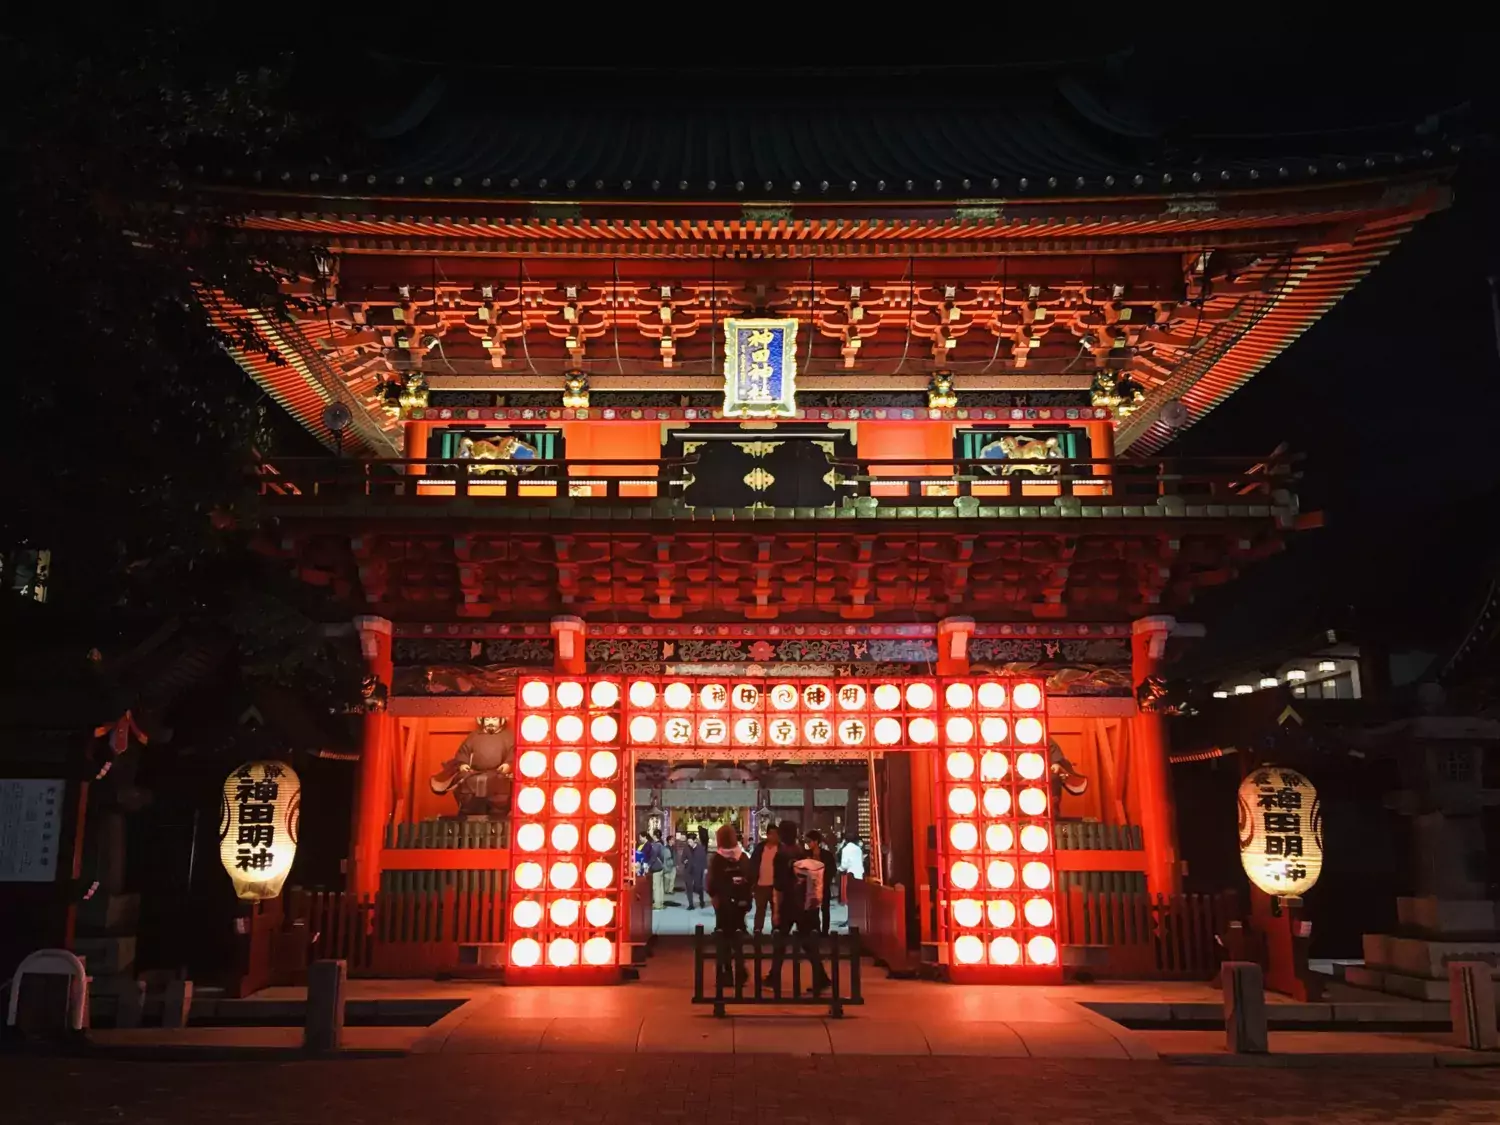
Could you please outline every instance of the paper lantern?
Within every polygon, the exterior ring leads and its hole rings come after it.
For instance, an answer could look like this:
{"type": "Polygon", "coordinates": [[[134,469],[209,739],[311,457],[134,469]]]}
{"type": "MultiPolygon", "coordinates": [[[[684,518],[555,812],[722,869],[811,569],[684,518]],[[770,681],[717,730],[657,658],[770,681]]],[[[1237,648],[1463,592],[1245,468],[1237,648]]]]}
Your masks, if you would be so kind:
{"type": "Polygon", "coordinates": [[[609,925],[613,920],[615,911],[613,902],[605,898],[595,898],[588,901],[585,907],[585,916],[589,925],[595,927],[603,927],[609,925]]]}
{"type": "Polygon", "coordinates": [[[280,762],[258,761],[244,764],[227,776],[223,788],[220,833],[220,857],[239,899],[253,901],[277,898],[289,873],[296,851],[300,825],[300,778],[290,766],[280,762]]]}
{"type": "Polygon", "coordinates": [[[1272,896],[1300,896],[1313,887],[1320,876],[1323,856],[1321,805],[1315,788],[1305,776],[1294,770],[1274,766],[1254,770],[1242,780],[1238,793],[1238,832],[1241,863],[1254,886],[1272,896]]]}
{"type": "Polygon", "coordinates": [[[576,814],[581,805],[581,795],[579,790],[572,786],[563,786],[554,791],[553,798],[553,808],[559,815],[570,816],[576,814]]]}
{"type": "Polygon", "coordinates": [[[970,707],[974,700],[974,692],[972,686],[964,682],[949,683],[945,689],[945,701],[948,707],[956,709],[964,709],[970,707]]]}
{"type": "Polygon", "coordinates": [[[614,811],[617,805],[617,798],[614,790],[606,787],[600,787],[590,791],[588,802],[590,811],[597,815],[606,815],[614,811]]]}
{"type": "Polygon", "coordinates": [[[600,680],[593,683],[590,689],[590,703],[597,708],[609,708],[618,703],[620,696],[619,686],[611,681],[600,680]]]}

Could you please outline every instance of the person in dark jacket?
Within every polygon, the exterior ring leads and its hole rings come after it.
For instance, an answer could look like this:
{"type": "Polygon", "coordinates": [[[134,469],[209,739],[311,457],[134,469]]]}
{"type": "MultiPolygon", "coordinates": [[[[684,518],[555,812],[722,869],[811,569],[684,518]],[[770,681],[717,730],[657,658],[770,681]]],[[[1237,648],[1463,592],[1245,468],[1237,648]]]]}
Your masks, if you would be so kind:
{"type": "Polygon", "coordinates": [[[707,864],[707,889],[715,914],[715,930],[718,937],[718,963],[726,985],[729,962],[732,956],[735,966],[735,986],[741,988],[748,979],[742,944],[738,936],[745,928],[745,918],[752,898],[753,879],[749,861],[739,843],[737,833],[732,825],[725,824],[717,830],[717,847],[707,864]]]}
{"type": "Polygon", "coordinates": [[[778,826],[771,826],[767,830],[765,839],[757,845],[750,859],[751,867],[754,874],[754,888],[753,895],[755,907],[754,922],[752,932],[757,934],[762,933],[766,917],[769,913],[773,932],[775,927],[777,914],[774,899],[786,862],[778,826]]]}
{"type": "Polygon", "coordinates": [[[708,858],[706,852],[699,844],[698,836],[695,834],[687,838],[685,847],[682,853],[682,867],[681,872],[684,883],[688,910],[707,905],[704,890],[708,858]]]}
{"type": "MultiPolygon", "coordinates": [[[[807,837],[808,847],[788,856],[789,867],[780,896],[780,909],[771,967],[763,983],[779,996],[781,989],[780,978],[788,938],[795,932],[800,946],[812,969],[812,988],[815,996],[829,987],[830,978],[821,961],[818,945],[823,901],[827,893],[831,854],[822,847],[821,834],[812,830],[807,837]]],[[[789,827],[783,822],[783,832],[789,827]]]]}

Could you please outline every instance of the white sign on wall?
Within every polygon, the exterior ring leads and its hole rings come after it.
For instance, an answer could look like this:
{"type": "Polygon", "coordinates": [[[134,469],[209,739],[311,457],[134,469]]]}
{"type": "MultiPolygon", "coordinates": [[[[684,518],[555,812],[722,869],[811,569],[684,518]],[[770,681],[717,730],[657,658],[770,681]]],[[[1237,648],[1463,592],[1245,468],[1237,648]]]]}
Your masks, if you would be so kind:
{"type": "Polygon", "coordinates": [[[55,881],[61,840],[63,813],[67,784],[62,779],[0,779],[0,882],[23,882],[42,883],[55,881]]]}

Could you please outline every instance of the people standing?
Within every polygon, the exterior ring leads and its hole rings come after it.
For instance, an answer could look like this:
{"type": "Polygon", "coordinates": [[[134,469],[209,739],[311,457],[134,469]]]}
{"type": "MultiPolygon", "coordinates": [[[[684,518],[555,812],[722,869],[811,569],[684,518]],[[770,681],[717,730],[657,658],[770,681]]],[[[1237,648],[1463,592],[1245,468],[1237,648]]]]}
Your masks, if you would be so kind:
{"type": "Polygon", "coordinates": [[[829,850],[823,847],[821,833],[813,829],[807,834],[805,847],[801,858],[815,861],[821,865],[820,878],[821,884],[819,893],[820,905],[819,921],[821,934],[828,935],[831,929],[831,900],[830,887],[835,865],[835,858],[829,850]]]}
{"type": "Polygon", "coordinates": [[[740,845],[737,833],[732,825],[724,824],[717,831],[717,848],[707,864],[707,889],[715,914],[715,931],[718,936],[718,964],[725,975],[731,955],[735,965],[734,983],[738,988],[748,980],[742,943],[738,936],[745,928],[745,918],[751,902],[754,882],[752,865],[740,845]]]}
{"type": "Polygon", "coordinates": [[[673,853],[675,874],[673,883],[668,890],[672,893],[686,889],[686,853],[688,849],[688,836],[682,828],[678,828],[675,832],[671,847],[673,853]]]}
{"type": "Polygon", "coordinates": [[[646,862],[652,885],[652,898],[653,910],[663,909],[665,904],[665,850],[662,844],[660,830],[656,830],[650,834],[646,849],[646,862]]]}
{"type": "Polygon", "coordinates": [[[768,911],[771,915],[773,931],[775,926],[774,896],[779,868],[780,837],[778,828],[773,825],[767,829],[766,837],[755,849],[751,857],[751,866],[754,872],[753,896],[755,907],[754,923],[752,933],[761,934],[768,911]]]}
{"type": "Polygon", "coordinates": [[[657,840],[661,848],[663,864],[663,885],[664,901],[669,905],[678,905],[675,901],[670,898],[674,891],[678,875],[676,868],[676,860],[674,851],[669,840],[664,840],[658,831],[657,840]]]}
{"type": "MultiPolygon", "coordinates": [[[[708,905],[704,891],[708,858],[705,850],[700,846],[696,834],[686,839],[681,864],[681,874],[686,888],[687,906],[689,910],[708,905]]],[[[737,838],[734,847],[738,847],[737,838]]]]}
{"type": "Polygon", "coordinates": [[[839,869],[841,877],[840,900],[847,903],[848,879],[864,880],[865,862],[863,848],[855,832],[851,831],[839,851],[839,869]]]}
{"type": "Polygon", "coordinates": [[[807,850],[790,857],[789,874],[782,895],[771,968],[763,983],[774,992],[780,993],[780,979],[787,941],[794,932],[812,970],[812,988],[815,996],[825,990],[832,982],[822,963],[818,946],[819,932],[827,890],[828,872],[826,860],[830,854],[822,847],[821,833],[814,830],[807,833],[807,850]]]}

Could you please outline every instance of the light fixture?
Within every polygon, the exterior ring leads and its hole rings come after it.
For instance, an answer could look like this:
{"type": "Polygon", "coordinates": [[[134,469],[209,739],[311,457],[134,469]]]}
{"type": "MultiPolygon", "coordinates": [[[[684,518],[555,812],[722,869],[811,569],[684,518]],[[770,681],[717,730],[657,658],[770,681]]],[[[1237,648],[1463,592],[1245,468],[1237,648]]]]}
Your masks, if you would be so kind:
{"type": "Polygon", "coordinates": [[[983,719],[980,726],[981,739],[987,745],[997,745],[1002,743],[1008,738],[1009,728],[1007,721],[1003,718],[998,716],[991,716],[983,719]]]}
{"type": "Polygon", "coordinates": [[[1307,675],[1306,671],[1302,669],[1290,669],[1285,674],[1286,680],[1290,682],[1303,681],[1306,679],[1307,675]]]}
{"type": "Polygon", "coordinates": [[[559,707],[566,709],[574,709],[582,705],[584,697],[583,685],[575,681],[568,681],[556,685],[556,700],[559,707]]]}
{"type": "Polygon", "coordinates": [[[577,742],[582,739],[584,730],[583,721],[579,716],[570,714],[559,717],[556,724],[556,736],[559,742],[570,743],[577,742]]]}
{"type": "Polygon", "coordinates": [[[608,779],[614,776],[618,768],[618,759],[615,753],[609,750],[597,750],[590,756],[589,769],[592,776],[601,779],[608,779]]]}
{"type": "Polygon", "coordinates": [[[1015,965],[1020,959],[1021,951],[1019,943],[1013,938],[1008,936],[1001,936],[995,938],[990,945],[990,957],[991,963],[1005,966],[1015,965]]]}
{"type": "Polygon", "coordinates": [[[985,832],[985,842],[987,850],[994,852],[1010,852],[1014,846],[1014,837],[1012,828],[1006,823],[992,823],[987,826],[985,832]]]}
{"type": "Polygon", "coordinates": [[[974,690],[967,682],[955,682],[947,685],[944,694],[947,707],[955,709],[965,709],[973,705],[974,699],[974,690]]]}
{"type": "Polygon", "coordinates": [[[578,956],[578,945],[572,938],[560,937],[553,940],[547,947],[547,958],[548,964],[557,967],[564,967],[576,964],[578,956]]]}
{"type": "Polygon", "coordinates": [[[933,720],[923,717],[910,719],[908,727],[908,735],[913,743],[919,745],[929,745],[937,739],[937,728],[933,720]]]}
{"type": "Polygon", "coordinates": [[[955,940],[953,947],[954,958],[957,963],[964,965],[970,965],[977,964],[983,960],[985,946],[979,937],[972,935],[962,935],[955,940]]]}
{"type": "Polygon", "coordinates": [[[1045,935],[1038,935],[1031,938],[1027,944],[1027,957],[1033,963],[1041,965],[1050,965],[1055,963],[1057,959],[1057,946],[1053,939],[1045,935]]]}
{"type": "Polygon", "coordinates": [[[973,789],[967,786],[959,786],[950,790],[948,798],[949,811],[958,816],[969,816],[974,813],[978,805],[978,799],[973,789]]]}
{"type": "Polygon", "coordinates": [[[609,888],[613,884],[614,878],[613,869],[609,863],[602,861],[594,861],[587,866],[585,873],[585,881],[590,888],[596,890],[603,890],[609,888]]]}
{"type": "Polygon", "coordinates": [[[577,825],[571,822],[562,822],[554,825],[551,831],[551,844],[554,852],[571,852],[577,849],[579,843],[580,835],[577,825]]]}
{"type": "Polygon", "coordinates": [[[553,863],[549,873],[549,881],[554,888],[560,890],[569,890],[576,885],[578,877],[578,869],[575,863],[566,860],[553,863]]]}
{"type": "Polygon", "coordinates": [[[570,779],[577,776],[582,770],[582,757],[578,752],[571,750],[563,750],[556,755],[553,762],[553,768],[559,777],[570,779]]]}
{"type": "Polygon", "coordinates": [[[1229,692],[1222,690],[1217,690],[1212,693],[1213,698],[1218,699],[1227,699],[1229,696],[1229,692]]]}
{"type": "Polygon", "coordinates": [[[956,779],[967,779],[973,776],[975,765],[974,756],[966,751],[958,750],[949,753],[946,760],[946,766],[949,777],[956,779]]]}
{"type": "Polygon", "coordinates": [[[548,684],[543,681],[529,681],[522,686],[521,693],[521,699],[524,705],[531,708],[539,708],[546,705],[550,696],[550,690],[548,684]]]}
{"type": "Polygon", "coordinates": [[[588,835],[589,848],[593,851],[601,853],[607,853],[615,847],[617,840],[616,831],[612,825],[605,823],[596,823],[589,828],[588,835]]]}
{"type": "Polygon", "coordinates": [[[981,780],[988,781],[999,781],[1005,778],[1009,770],[1009,762],[1007,756],[1003,753],[995,751],[989,751],[984,754],[981,760],[981,780]]]}
{"type": "Polygon", "coordinates": [[[1016,918],[1016,909],[1013,902],[1008,899],[992,899],[987,903],[986,914],[990,925],[998,929],[1007,929],[1014,925],[1016,918]]]}
{"type": "Polygon", "coordinates": [[[1006,702],[1006,691],[1003,684],[989,681],[980,684],[977,695],[980,707],[988,710],[1004,708],[1006,702]]]}
{"type": "Polygon", "coordinates": [[[955,850],[962,852],[973,851],[978,845],[978,830],[972,822],[966,821],[954,822],[950,827],[949,837],[950,843],[955,850]]]}
{"type": "Polygon", "coordinates": [[[631,684],[628,692],[630,703],[634,706],[640,708],[650,707],[655,703],[657,694],[656,686],[651,681],[636,681],[631,684]]]}
{"type": "Polygon", "coordinates": [[[1003,890],[1009,889],[1014,883],[1016,872],[1013,864],[1004,860],[993,860],[988,864],[986,875],[988,884],[992,889],[1003,890]]]}
{"type": "Polygon", "coordinates": [[[1040,928],[1050,926],[1054,918],[1054,910],[1051,902],[1043,898],[1031,898],[1024,904],[1024,915],[1029,925],[1040,928]]]}
{"type": "Polygon", "coordinates": [[[603,936],[595,936],[585,941],[582,948],[584,962],[592,966],[601,966],[611,964],[615,955],[613,943],[603,936]]]}
{"type": "Polygon", "coordinates": [[[961,860],[954,863],[951,870],[950,879],[952,885],[962,890],[972,890],[978,885],[979,871],[975,864],[966,860],[961,860]]]}
{"type": "Polygon", "coordinates": [[[582,800],[580,792],[575,786],[561,786],[553,793],[553,808],[559,815],[570,816],[578,812],[582,800]]]}
{"type": "Polygon", "coordinates": [[[590,811],[596,815],[607,815],[613,812],[617,805],[617,798],[613,789],[606,787],[599,787],[591,790],[589,794],[588,803],[590,811]]]}
{"type": "Polygon", "coordinates": [[[613,902],[606,898],[593,898],[585,905],[585,917],[589,925],[596,927],[603,927],[608,925],[613,921],[615,910],[613,902]]]}
{"type": "Polygon", "coordinates": [[[521,722],[520,731],[522,739],[527,742],[540,742],[546,740],[550,727],[547,717],[539,715],[529,715],[521,722]]]}
{"type": "Polygon", "coordinates": [[[540,923],[543,913],[542,905],[534,899],[524,899],[517,902],[513,908],[512,919],[517,927],[523,929],[530,929],[535,927],[540,923]]]}
{"type": "Polygon", "coordinates": [[[956,743],[961,744],[970,742],[974,735],[974,725],[972,720],[964,716],[954,716],[947,719],[945,726],[945,732],[947,740],[950,744],[956,743]]]}
{"type": "Polygon", "coordinates": [[[580,905],[577,899],[565,897],[553,901],[548,910],[549,919],[554,926],[563,927],[568,927],[576,924],[580,915],[580,905]]]}
{"type": "Polygon", "coordinates": [[[1236,695],[1247,695],[1252,693],[1254,689],[1251,685],[1245,684],[1240,684],[1235,687],[1234,691],[1236,695]]]}
{"type": "Polygon", "coordinates": [[[620,695],[619,685],[612,681],[600,680],[593,683],[590,690],[590,701],[593,707],[606,708],[614,706],[619,701],[620,695]]]}
{"type": "Polygon", "coordinates": [[[541,959],[541,945],[533,938],[523,938],[512,943],[510,949],[510,961],[513,966],[520,968],[529,968],[535,966],[541,959]]]}
{"type": "Polygon", "coordinates": [[[1005,816],[1009,814],[1012,804],[1012,798],[1009,790],[1002,787],[987,788],[984,792],[982,802],[986,815],[994,817],[1005,816]]]}
{"type": "Polygon", "coordinates": [[[516,807],[523,815],[533,816],[539,814],[545,806],[546,798],[544,790],[535,786],[524,786],[517,792],[515,801],[516,807]]]}
{"type": "Polygon", "coordinates": [[[1273,675],[1268,677],[1264,677],[1259,680],[1259,687],[1264,689],[1277,687],[1279,682],[1273,675]]]}
{"type": "Polygon", "coordinates": [[[1318,668],[1318,672],[1334,672],[1338,669],[1336,662],[1331,660],[1319,661],[1318,668]]]}
{"type": "Polygon", "coordinates": [[[955,924],[963,928],[972,928],[979,925],[983,917],[983,909],[979,901],[968,898],[955,900],[952,904],[952,913],[955,924]]]}
{"type": "Polygon", "coordinates": [[[1037,719],[1029,717],[1018,718],[1014,725],[1015,738],[1019,742],[1026,745],[1035,745],[1042,741],[1044,731],[1041,723],[1037,719]]]}
{"type": "Polygon", "coordinates": [[[539,778],[546,772],[547,764],[547,757],[545,753],[535,750],[527,750],[520,755],[517,762],[517,767],[522,776],[531,779],[539,778]]]}
{"type": "Polygon", "coordinates": [[[1015,707],[1022,710],[1032,710],[1038,708],[1042,701],[1042,692],[1040,687],[1034,683],[1025,682],[1016,685],[1012,693],[1012,700],[1015,707]]]}
{"type": "Polygon", "coordinates": [[[594,742],[613,742],[618,734],[618,723],[612,715],[597,715],[590,722],[590,736],[594,742]]]}

